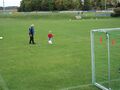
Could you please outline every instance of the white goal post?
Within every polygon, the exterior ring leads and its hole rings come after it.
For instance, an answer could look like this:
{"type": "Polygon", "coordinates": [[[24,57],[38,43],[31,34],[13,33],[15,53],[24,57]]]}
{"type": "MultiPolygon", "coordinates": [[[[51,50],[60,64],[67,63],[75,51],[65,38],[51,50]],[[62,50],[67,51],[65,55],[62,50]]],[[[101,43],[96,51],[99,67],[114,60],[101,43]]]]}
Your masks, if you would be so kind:
{"type": "Polygon", "coordinates": [[[103,90],[112,90],[111,85],[110,87],[111,75],[111,64],[110,66],[111,62],[111,57],[109,56],[111,56],[110,52],[111,54],[110,49],[111,49],[110,46],[110,36],[109,32],[114,31],[120,31],[120,28],[108,28],[104,29],[95,29],[91,30],[90,34],[91,36],[91,56],[92,70],[92,83],[97,87],[103,90]],[[106,51],[107,55],[107,74],[108,76],[107,77],[108,87],[105,86],[100,84],[100,83],[96,81],[96,69],[95,60],[96,62],[95,58],[96,54],[95,56],[95,33],[104,33],[104,34],[106,37],[106,46],[107,48],[106,49],[107,53],[106,51]]]}

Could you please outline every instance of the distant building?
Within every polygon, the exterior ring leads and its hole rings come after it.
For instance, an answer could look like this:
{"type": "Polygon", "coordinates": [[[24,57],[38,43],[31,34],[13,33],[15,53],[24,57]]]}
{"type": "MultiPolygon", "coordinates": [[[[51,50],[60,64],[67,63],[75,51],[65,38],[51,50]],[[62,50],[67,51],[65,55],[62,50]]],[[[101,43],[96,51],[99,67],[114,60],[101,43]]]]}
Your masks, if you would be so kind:
{"type": "Polygon", "coordinates": [[[0,10],[3,10],[3,7],[0,7],[0,10]]]}
{"type": "MultiPolygon", "coordinates": [[[[13,11],[11,12],[16,12],[18,8],[17,6],[7,6],[9,7],[5,7],[5,11],[11,11],[9,12],[13,11]]],[[[3,11],[3,7],[0,7],[0,11],[3,11]]]]}
{"type": "Polygon", "coordinates": [[[5,10],[12,11],[17,11],[18,7],[16,6],[8,6],[10,7],[5,7],[5,10]]]}

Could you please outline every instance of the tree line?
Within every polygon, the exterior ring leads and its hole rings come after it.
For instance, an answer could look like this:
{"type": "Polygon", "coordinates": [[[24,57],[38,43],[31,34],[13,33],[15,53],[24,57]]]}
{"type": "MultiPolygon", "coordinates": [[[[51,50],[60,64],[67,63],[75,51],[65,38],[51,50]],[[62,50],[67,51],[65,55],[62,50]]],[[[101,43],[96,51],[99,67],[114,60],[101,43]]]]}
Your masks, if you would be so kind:
{"type": "MultiPolygon", "coordinates": [[[[22,11],[26,12],[31,11],[54,11],[69,10],[89,10],[100,9],[100,10],[104,9],[105,5],[105,0],[22,0],[19,9],[18,7],[18,11],[22,11]]],[[[115,6],[111,3],[113,2],[107,2],[107,6],[111,7],[115,6]]],[[[110,1],[112,0],[107,0],[110,1]]]]}

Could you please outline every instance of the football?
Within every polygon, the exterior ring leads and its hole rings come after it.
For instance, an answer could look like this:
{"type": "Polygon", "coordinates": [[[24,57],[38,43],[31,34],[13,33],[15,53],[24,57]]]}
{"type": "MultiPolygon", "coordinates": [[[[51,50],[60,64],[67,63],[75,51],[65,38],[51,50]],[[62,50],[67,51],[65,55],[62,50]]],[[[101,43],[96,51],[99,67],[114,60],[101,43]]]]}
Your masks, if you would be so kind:
{"type": "Polygon", "coordinates": [[[0,39],[3,39],[3,37],[0,37],[0,39]]]}
{"type": "Polygon", "coordinates": [[[50,40],[47,42],[50,44],[52,44],[52,41],[50,40]]]}

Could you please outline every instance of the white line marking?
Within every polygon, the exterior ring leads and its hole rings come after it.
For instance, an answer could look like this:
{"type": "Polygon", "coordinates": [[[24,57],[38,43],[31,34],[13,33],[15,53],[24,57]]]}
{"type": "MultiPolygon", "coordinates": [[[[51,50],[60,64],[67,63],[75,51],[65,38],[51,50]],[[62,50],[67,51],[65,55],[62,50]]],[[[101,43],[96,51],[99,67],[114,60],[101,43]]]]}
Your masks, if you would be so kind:
{"type": "MultiPolygon", "coordinates": [[[[60,90],[69,90],[73,89],[86,87],[91,86],[93,86],[93,84],[87,84],[83,85],[73,86],[71,87],[59,89],[60,90]]],[[[112,82],[116,81],[120,81],[120,79],[115,79],[111,80],[112,82]]],[[[102,81],[104,82],[100,82],[98,83],[105,84],[103,83],[108,83],[108,81],[102,81]]]]}
{"type": "Polygon", "coordinates": [[[79,88],[91,86],[94,84],[84,84],[86,85],[82,85],[74,86],[70,87],[61,89],[59,90],[69,90],[79,88]]]}

